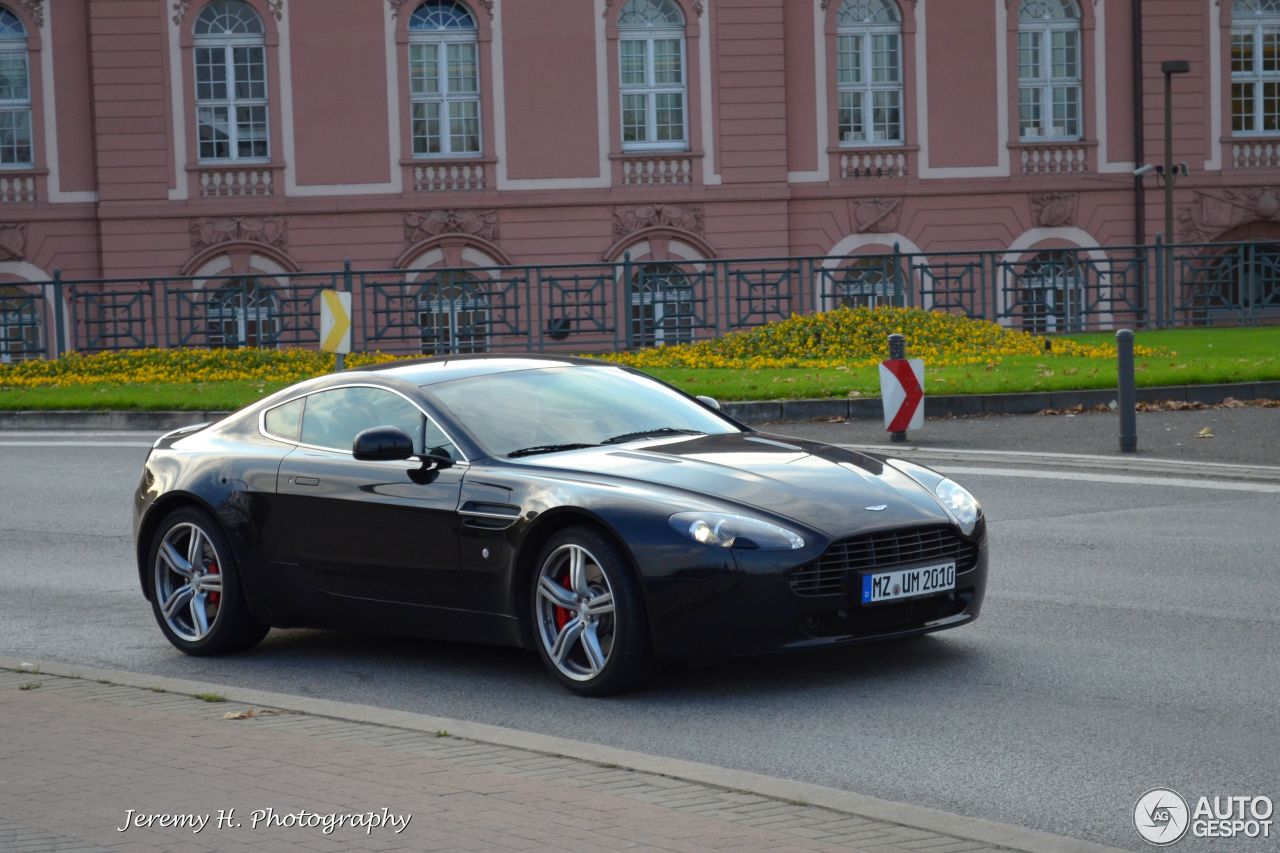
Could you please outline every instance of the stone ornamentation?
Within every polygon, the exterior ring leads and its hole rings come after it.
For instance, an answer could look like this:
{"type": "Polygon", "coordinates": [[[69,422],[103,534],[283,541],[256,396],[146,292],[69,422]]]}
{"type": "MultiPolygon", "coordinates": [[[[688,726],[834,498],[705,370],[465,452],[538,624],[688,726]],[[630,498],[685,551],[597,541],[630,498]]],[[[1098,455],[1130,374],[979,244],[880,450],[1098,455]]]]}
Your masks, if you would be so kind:
{"type": "Polygon", "coordinates": [[[1182,242],[1205,242],[1217,239],[1222,233],[1245,223],[1256,221],[1280,222],[1280,187],[1251,187],[1238,189],[1228,189],[1215,194],[1197,190],[1195,201],[1181,209],[1178,215],[1178,236],[1182,242]]]}
{"type": "Polygon", "coordinates": [[[660,204],[614,209],[614,236],[620,239],[641,230],[657,227],[670,228],[701,236],[703,232],[703,209],[699,206],[684,206],[660,204]]]}
{"type": "Polygon", "coordinates": [[[0,227],[0,261],[22,260],[25,254],[26,224],[16,223],[2,223],[0,227]]]}
{"type": "Polygon", "coordinates": [[[277,216],[261,217],[231,217],[205,218],[193,220],[190,225],[191,246],[198,251],[222,244],[240,242],[258,243],[263,245],[284,249],[287,243],[285,218],[277,216]]]}
{"type": "Polygon", "coordinates": [[[434,210],[421,213],[407,213],[404,218],[404,231],[406,244],[411,245],[433,238],[448,234],[460,234],[476,237],[492,243],[498,240],[498,216],[496,210],[449,209],[445,210],[434,210]]]}
{"type": "Polygon", "coordinates": [[[1075,225],[1078,194],[1074,193],[1062,192],[1033,193],[1030,200],[1033,222],[1038,227],[1051,228],[1075,225]]]}
{"type": "Polygon", "coordinates": [[[889,233],[895,231],[902,203],[901,198],[873,198],[854,201],[853,219],[858,233],[889,233]]]}

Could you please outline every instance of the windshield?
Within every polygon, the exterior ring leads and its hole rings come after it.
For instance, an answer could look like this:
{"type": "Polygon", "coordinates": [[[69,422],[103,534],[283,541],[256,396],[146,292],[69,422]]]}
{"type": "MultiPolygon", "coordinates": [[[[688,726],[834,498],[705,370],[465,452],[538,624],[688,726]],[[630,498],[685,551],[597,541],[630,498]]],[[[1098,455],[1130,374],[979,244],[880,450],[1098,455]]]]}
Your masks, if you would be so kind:
{"type": "Polygon", "coordinates": [[[532,449],[547,452],[579,446],[642,440],[648,432],[665,439],[682,435],[737,433],[741,430],[711,411],[654,380],[613,367],[575,366],[549,367],[483,375],[434,384],[426,388],[492,455],[501,456],[532,449]]]}

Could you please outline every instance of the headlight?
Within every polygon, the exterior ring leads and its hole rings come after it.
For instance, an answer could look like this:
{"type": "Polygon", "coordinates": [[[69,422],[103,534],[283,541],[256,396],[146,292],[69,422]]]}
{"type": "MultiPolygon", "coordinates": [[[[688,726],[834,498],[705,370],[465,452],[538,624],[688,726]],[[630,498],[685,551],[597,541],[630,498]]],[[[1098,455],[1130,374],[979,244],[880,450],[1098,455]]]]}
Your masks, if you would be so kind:
{"type": "Polygon", "coordinates": [[[965,535],[972,534],[981,511],[980,505],[971,493],[950,479],[942,479],[935,488],[935,493],[945,507],[957,521],[965,535]]]}
{"type": "Polygon", "coordinates": [[[669,520],[672,527],[682,534],[700,543],[728,548],[797,549],[804,547],[804,539],[793,531],[759,519],[732,514],[709,512],[682,512],[671,516],[669,520]]]}

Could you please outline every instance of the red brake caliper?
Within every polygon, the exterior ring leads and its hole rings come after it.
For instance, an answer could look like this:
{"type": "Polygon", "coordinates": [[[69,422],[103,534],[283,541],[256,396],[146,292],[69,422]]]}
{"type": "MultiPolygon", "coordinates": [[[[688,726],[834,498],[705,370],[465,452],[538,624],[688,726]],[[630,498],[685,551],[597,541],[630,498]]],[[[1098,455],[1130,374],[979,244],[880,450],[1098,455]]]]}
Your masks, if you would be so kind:
{"type": "MultiPolygon", "coordinates": [[[[208,605],[217,606],[220,601],[220,592],[210,592],[207,599],[208,605]]],[[[210,562],[207,572],[214,575],[220,574],[220,572],[216,562],[210,562]]]]}
{"type": "MultiPolygon", "coordinates": [[[[557,607],[554,615],[554,619],[557,631],[561,631],[573,617],[573,611],[567,608],[557,607]]],[[[567,571],[560,581],[561,585],[566,589],[572,591],[572,587],[569,575],[567,571]]]]}

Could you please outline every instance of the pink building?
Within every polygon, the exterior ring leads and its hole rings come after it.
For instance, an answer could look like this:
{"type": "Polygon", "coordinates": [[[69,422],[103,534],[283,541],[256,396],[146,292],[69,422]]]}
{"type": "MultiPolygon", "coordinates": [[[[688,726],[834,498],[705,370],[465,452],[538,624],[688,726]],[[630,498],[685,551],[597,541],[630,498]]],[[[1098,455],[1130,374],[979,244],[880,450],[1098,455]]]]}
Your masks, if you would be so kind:
{"type": "Polygon", "coordinates": [[[563,341],[577,348],[667,342],[840,302],[888,298],[886,254],[911,302],[985,314],[1045,330],[1091,326],[1146,310],[1150,255],[1122,250],[1165,231],[1158,175],[1134,176],[1138,165],[1163,162],[1163,60],[1189,60],[1191,72],[1173,77],[1173,162],[1188,166],[1176,185],[1174,242],[1261,241],[1239,257],[1217,251],[1200,300],[1280,306],[1269,241],[1280,239],[1280,0],[276,0],[0,0],[0,351],[12,357],[51,350],[58,323],[79,348],[155,342],[160,327],[166,343],[313,342],[312,296],[350,258],[362,294],[364,341],[428,351],[563,341]],[[65,281],[132,280],[35,292],[57,269],[65,281]],[[730,264],[731,259],[816,257],[810,265],[730,264]],[[504,287],[521,315],[514,327],[501,318],[504,287]],[[139,278],[195,277],[181,286],[139,278]],[[122,293],[151,289],[148,303],[122,293]],[[552,263],[581,267],[548,276],[552,263]]]}

